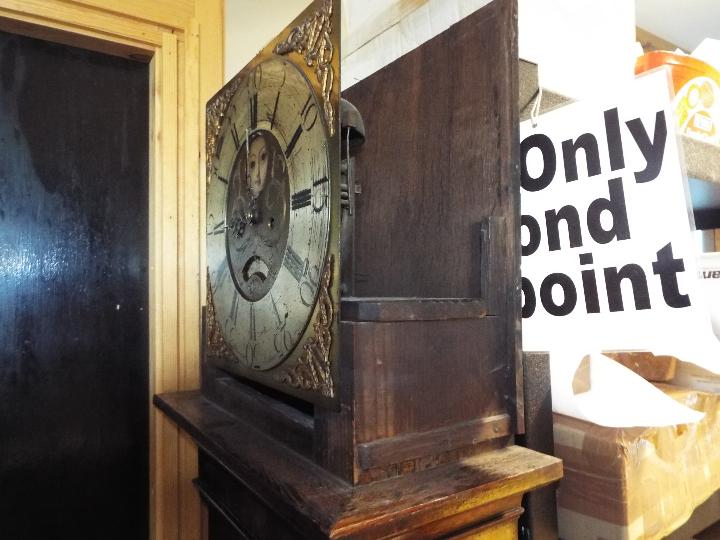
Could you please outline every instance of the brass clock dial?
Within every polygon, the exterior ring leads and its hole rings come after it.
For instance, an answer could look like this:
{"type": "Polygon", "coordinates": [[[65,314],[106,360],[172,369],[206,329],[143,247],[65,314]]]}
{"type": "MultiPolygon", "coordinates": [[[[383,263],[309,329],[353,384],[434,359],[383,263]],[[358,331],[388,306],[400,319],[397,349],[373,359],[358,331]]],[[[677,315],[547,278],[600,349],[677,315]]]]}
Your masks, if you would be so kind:
{"type": "Polygon", "coordinates": [[[297,348],[312,316],[328,251],[331,215],[330,159],[327,128],[323,119],[323,106],[304,74],[285,57],[274,57],[259,64],[242,80],[228,102],[214,154],[209,156],[211,163],[207,197],[207,259],[215,322],[239,365],[250,370],[264,371],[277,367],[297,348]]]}

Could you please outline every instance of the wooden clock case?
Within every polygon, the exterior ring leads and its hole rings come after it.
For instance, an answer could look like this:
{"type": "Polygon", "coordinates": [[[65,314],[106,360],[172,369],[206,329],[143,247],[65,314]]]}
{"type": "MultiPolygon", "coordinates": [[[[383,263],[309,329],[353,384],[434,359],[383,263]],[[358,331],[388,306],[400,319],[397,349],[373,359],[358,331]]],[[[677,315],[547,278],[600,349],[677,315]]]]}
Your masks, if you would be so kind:
{"type": "Polygon", "coordinates": [[[189,432],[201,448],[198,487],[210,511],[209,538],[514,538],[523,494],[560,478],[560,460],[513,445],[514,436],[524,429],[519,293],[519,204],[516,7],[515,0],[495,0],[445,32],[350,88],[344,95],[363,115],[367,141],[352,159],[353,231],[340,250],[348,258],[339,312],[340,341],[336,406],[313,405],[231,376],[204,362],[201,391],[158,396],[155,403],[189,432]]]}

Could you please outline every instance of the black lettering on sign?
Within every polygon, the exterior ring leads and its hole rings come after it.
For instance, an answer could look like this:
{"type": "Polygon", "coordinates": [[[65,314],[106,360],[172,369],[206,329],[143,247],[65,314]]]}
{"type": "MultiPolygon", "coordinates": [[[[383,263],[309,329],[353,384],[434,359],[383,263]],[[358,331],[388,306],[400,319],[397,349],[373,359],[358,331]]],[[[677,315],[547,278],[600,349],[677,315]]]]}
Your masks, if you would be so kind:
{"type": "MultiPolygon", "coordinates": [[[[588,314],[593,313],[600,313],[600,308],[598,291],[595,271],[591,269],[592,270],[582,270],[581,275],[585,300],[586,310],[588,314]]],[[[590,253],[583,253],[579,255],[580,265],[589,265],[593,263],[593,255],[590,253]]]]}
{"type": "MultiPolygon", "coordinates": [[[[653,273],[659,276],[664,300],[669,307],[678,308],[689,307],[691,303],[688,295],[680,293],[679,288],[677,273],[685,271],[684,260],[674,258],[671,243],[667,243],[663,248],[656,252],[657,257],[655,262],[652,263],[653,273]]],[[[717,277],[718,271],[713,271],[713,278],[717,277]]]]}
{"type": "Polygon", "coordinates": [[[614,108],[604,112],[605,125],[606,131],[606,138],[608,146],[609,158],[612,172],[625,167],[625,163],[623,150],[622,139],[620,128],[618,109],[614,108]]]}
{"type": "Polygon", "coordinates": [[[557,161],[555,150],[551,139],[546,135],[539,133],[530,136],[524,139],[521,144],[521,187],[527,191],[532,192],[540,191],[547,187],[552,181],[556,172],[557,161]],[[533,148],[537,148],[542,153],[543,169],[539,176],[535,178],[529,175],[527,164],[527,158],[528,154],[533,148]]]}
{"type": "Polygon", "coordinates": [[[521,279],[522,297],[522,318],[529,318],[534,314],[536,307],[536,297],[531,281],[524,277],[521,279]]]}
{"type": "Polygon", "coordinates": [[[628,121],[626,124],[632,135],[637,145],[646,161],[646,166],[644,170],[635,173],[635,178],[637,183],[644,183],[654,180],[659,174],[662,167],[663,159],[667,136],[667,126],[664,111],[658,111],[656,114],[656,120],[653,140],[651,142],[643,123],[639,118],[628,121]]]}
{"type": "Polygon", "coordinates": [[[562,150],[565,170],[566,182],[577,181],[579,177],[577,165],[577,153],[579,149],[583,150],[589,178],[601,173],[600,159],[598,145],[596,138],[590,133],[585,133],[577,138],[574,142],[570,139],[562,142],[562,150]]]}
{"type": "Polygon", "coordinates": [[[528,231],[528,240],[527,245],[521,245],[522,252],[522,256],[528,256],[534,254],[540,245],[541,239],[541,230],[538,221],[533,217],[529,215],[521,215],[521,227],[526,227],[528,231]]]}
{"type": "Polygon", "coordinates": [[[587,213],[587,223],[590,234],[597,243],[606,244],[614,240],[626,240],[630,238],[630,234],[629,225],[622,181],[622,178],[615,178],[608,181],[609,193],[609,198],[598,198],[590,204],[587,213]],[[605,230],[602,226],[601,221],[601,215],[604,211],[608,211],[612,217],[612,226],[609,230],[605,230]]]}
{"type": "Polygon", "coordinates": [[[646,276],[642,267],[636,264],[627,264],[619,269],[615,267],[604,268],[605,281],[608,298],[609,308],[611,312],[624,311],[624,305],[621,284],[623,280],[628,280],[631,285],[636,310],[643,310],[651,308],[646,276]]]}
{"type": "Polygon", "coordinates": [[[565,316],[572,312],[577,302],[577,292],[574,284],[571,278],[565,274],[561,273],[552,273],[545,278],[541,284],[540,293],[541,302],[546,311],[551,315],[556,316],[565,316]],[[555,286],[561,287],[563,291],[563,300],[561,304],[556,304],[552,296],[552,291],[555,286]]]}
{"type": "Polygon", "coordinates": [[[567,227],[569,243],[570,247],[573,248],[582,246],[582,236],[578,211],[574,206],[567,205],[556,211],[552,210],[545,211],[545,215],[547,232],[548,247],[550,251],[556,251],[561,249],[560,236],[559,230],[561,221],[565,222],[567,227]]]}

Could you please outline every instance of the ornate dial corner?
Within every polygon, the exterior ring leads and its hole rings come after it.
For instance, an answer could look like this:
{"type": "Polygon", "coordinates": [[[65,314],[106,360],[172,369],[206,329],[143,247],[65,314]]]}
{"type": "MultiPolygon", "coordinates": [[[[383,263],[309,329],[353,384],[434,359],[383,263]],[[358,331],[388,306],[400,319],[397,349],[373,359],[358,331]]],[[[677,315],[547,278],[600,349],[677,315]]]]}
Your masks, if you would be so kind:
{"type": "Polygon", "coordinates": [[[217,144],[226,110],[230,101],[242,83],[241,77],[235,77],[230,83],[223,87],[207,107],[206,114],[206,172],[209,179],[212,168],[212,159],[217,150],[217,144]]]}
{"type": "Polygon", "coordinates": [[[235,358],[235,354],[225,340],[216,317],[215,306],[213,299],[210,277],[208,271],[207,282],[207,306],[206,310],[207,332],[207,350],[214,356],[225,358],[235,358]]]}
{"type": "Polygon", "coordinates": [[[283,370],[277,375],[277,379],[282,383],[290,385],[294,388],[309,391],[320,392],[324,397],[335,398],[335,391],[331,371],[330,351],[332,342],[332,326],[334,315],[333,301],[330,288],[332,283],[334,256],[330,254],[323,270],[318,298],[318,314],[313,326],[314,335],[308,339],[303,348],[303,352],[297,360],[296,365],[289,369],[283,370]]]}
{"type": "Polygon", "coordinates": [[[315,73],[322,90],[323,106],[329,130],[330,136],[335,135],[335,112],[331,100],[331,94],[335,75],[332,65],[334,47],[330,36],[332,32],[332,20],[333,4],[332,0],[324,0],[321,7],[300,25],[292,29],[284,41],[276,45],[274,52],[280,55],[285,55],[291,52],[296,52],[304,57],[307,66],[315,68],[315,73]]]}

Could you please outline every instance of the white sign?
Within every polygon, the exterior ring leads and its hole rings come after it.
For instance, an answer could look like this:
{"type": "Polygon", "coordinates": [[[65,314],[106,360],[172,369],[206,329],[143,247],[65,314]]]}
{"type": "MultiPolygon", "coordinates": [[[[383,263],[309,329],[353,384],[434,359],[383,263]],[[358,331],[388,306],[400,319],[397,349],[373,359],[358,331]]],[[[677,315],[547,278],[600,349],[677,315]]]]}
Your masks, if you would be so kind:
{"type": "Polygon", "coordinates": [[[714,334],[720,339],[720,253],[714,252],[701,254],[698,258],[698,268],[700,283],[700,291],[710,310],[711,323],[714,334]]]}
{"type": "Polygon", "coordinates": [[[602,350],[648,350],[720,369],[719,345],[712,332],[705,312],[697,309],[697,277],[689,200],[670,107],[672,97],[668,73],[660,70],[639,78],[623,89],[617,101],[574,103],[539,117],[535,128],[530,121],[521,124],[521,169],[523,325],[523,349],[528,350],[574,349],[581,353],[602,350]]]}

